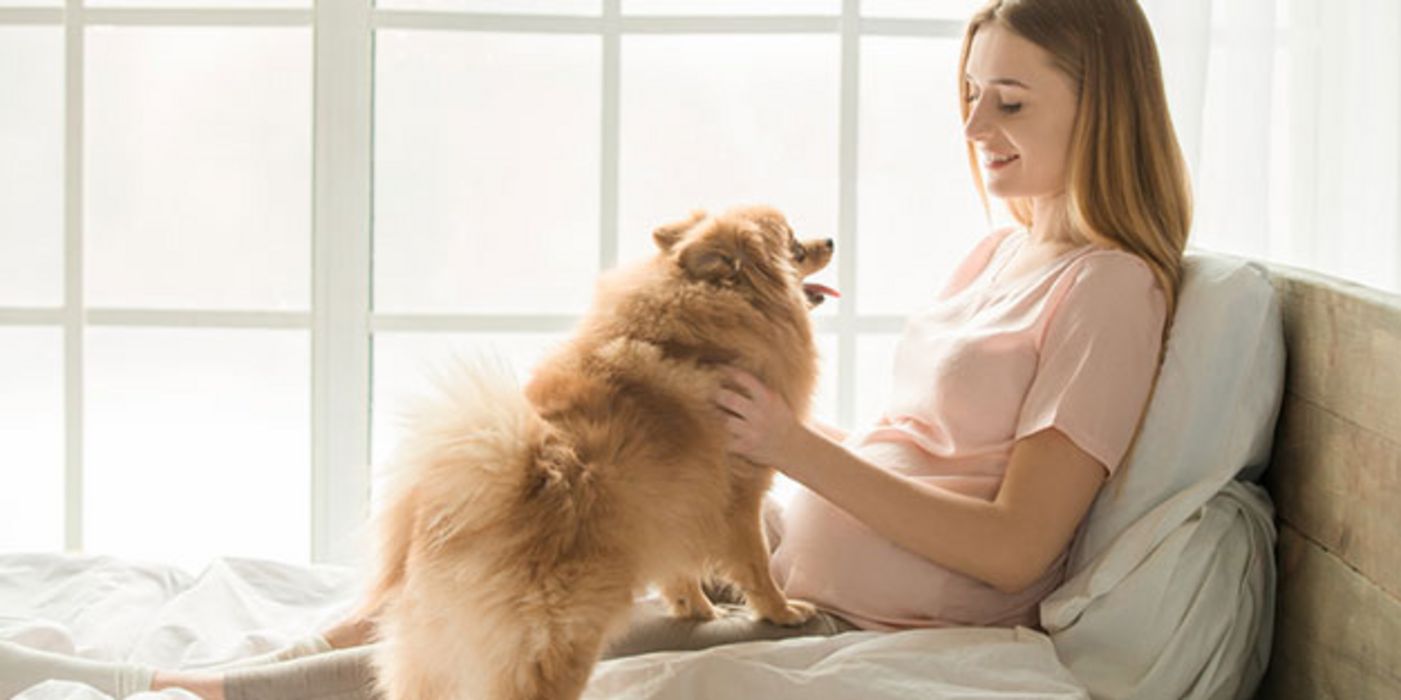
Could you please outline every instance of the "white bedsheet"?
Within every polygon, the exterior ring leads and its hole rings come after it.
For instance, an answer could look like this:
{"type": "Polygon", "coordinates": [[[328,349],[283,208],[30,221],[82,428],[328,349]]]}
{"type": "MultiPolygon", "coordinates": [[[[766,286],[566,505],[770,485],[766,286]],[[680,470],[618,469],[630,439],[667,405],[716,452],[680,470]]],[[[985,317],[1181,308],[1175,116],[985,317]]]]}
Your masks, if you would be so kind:
{"type": "MultiPolygon", "coordinates": [[[[657,654],[602,663],[595,671],[588,697],[630,700],[713,698],[1050,698],[1090,697],[1107,700],[1251,698],[1269,657],[1275,583],[1273,510],[1264,490],[1232,481],[1240,472],[1256,478],[1267,462],[1283,381],[1284,351],[1278,301],[1257,265],[1198,252],[1185,261],[1183,288],[1159,384],[1125,480],[1099,497],[1071,558],[1071,578],[1042,605],[1042,620],[1056,640],[1028,630],[944,630],[753,643],[688,654],[657,654]]],[[[348,568],[288,566],[250,560],[220,559],[196,578],[173,568],[89,557],[0,554],[0,637],[42,649],[105,659],[122,659],[165,668],[209,665],[273,649],[343,616],[357,589],[348,568]]],[[[24,692],[21,699],[104,697],[90,689],[56,688],[24,692]]]]}
{"type": "MultiPolygon", "coordinates": [[[[0,638],[41,649],[99,659],[123,660],[166,668],[203,666],[275,649],[342,616],[352,603],[357,587],[349,568],[329,566],[300,567],[245,559],[218,559],[196,578],[175,568],[106,558],[35,554],[0,555],[0,638]]],[[[835,637],[747,643],[693,653],[663,653],[603,662],[597,667],[585,697],[594,700],[666,700],[751,698],[816,700],[857,697],[871,699],[1089,698],[1059,660],[1047,636],[1030,630],[961,629],[913,631],[893,634],[849,633],[835,637]]],[[[99,700],[108,697],[90,687],[51,681],[20,694],[19,700],[99,700]]],[[[192,698],[179,690],[137,695],[148,698],[192,698]]]]}

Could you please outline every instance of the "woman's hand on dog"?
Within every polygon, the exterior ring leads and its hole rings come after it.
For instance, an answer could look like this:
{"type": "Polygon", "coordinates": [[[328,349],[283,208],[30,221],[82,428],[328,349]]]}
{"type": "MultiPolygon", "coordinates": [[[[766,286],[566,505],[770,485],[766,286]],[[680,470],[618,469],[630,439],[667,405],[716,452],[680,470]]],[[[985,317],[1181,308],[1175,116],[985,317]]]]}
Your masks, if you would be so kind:
{"type": "Polygon", "coordinates": [[[756,463],[780,469],[786,456],[791,457],[795,445],[806,429],[797,419],[783,398],[772,391],[753,375],[740,369],[728,368],[725,374],[726,381],[716,396],[716,403],[726,414],[726,424],[730,439],[729,450],[756,463]]]}

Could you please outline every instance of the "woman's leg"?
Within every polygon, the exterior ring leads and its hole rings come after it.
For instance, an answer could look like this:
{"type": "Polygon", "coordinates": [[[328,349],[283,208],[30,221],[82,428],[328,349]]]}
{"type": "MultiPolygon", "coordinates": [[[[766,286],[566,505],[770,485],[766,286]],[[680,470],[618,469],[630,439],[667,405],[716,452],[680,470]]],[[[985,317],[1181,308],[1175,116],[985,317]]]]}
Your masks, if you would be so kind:
{"type": "MultiPolygon", "coordinates": [[[[715,580],[706,580],[701,588],[720,614],[713,620],[678,619],[669,615],[665,603],[655,598],[639,600],[634,606],[629,627],[620,637],[610,642],[603,655],[604,659],[661,651],[694,650],[738,642],[781,639],[804,636],[828,636],[859,629],[847,621],[833,614],[819,610],[813,618],[799,626],[788,627],[753,618],[752,612],[745,606],[742,593],[731,583],[715,580]]],[[[761,519],[766,543],[771,554],[783,536],[783,507],[773,497],[765,497],[762,502],[761,519]]]]}
{"type": "MultiPolygon", "coordinates": [[[[372,659],[374,634],[373,622],[364,617],[351,617],[309,641],[269,655],[271,663],[252,667],[239,662],[224,667],[221,673],[158,673],[151,688],[184,687],[208,700],[255,698],[274,700],[314,696],[322,700],[371,700],[377,697],[374,692],[372,659]],[[335,651],[324,653],[299,653],[317,648],[316,639],[323,641],[335,651]]],[[[659,651],[700,649],[735,642],[833,634],[858,629],[843,619],[822,611],[802,626],[785,627],[752,618],[734,587],[707,582],[704,589],[708,597],[718,604],[720,616],[710,621],[682,620],[671,617],[660,599],[638,600],[628,630],[604,650],[604,659],[659,651]]],[[[766,497],[763,512],[763,523],[768,546],[772,552],[782,535],[781,506],[766,497]]]]}
{"type": "Polygon", "coordinates": [[[374,640],[374,624],[368,617],[352,615],[320,633],[312,634],[281,649],[256,656],[242,658],[202,670],[227,670],[265,665],[283,661],[288,661],[316,654],[368,644],[374,640]]]}
{"type": "MultiPolygon", "coordinates": [[[[785,639],[793,637],[834,635],[857,628],[839,617],[821,611],[804,625],[788,628],[754,618],[745,606],[723,601],[717,606],[722,615],[713,620],[699,621],[672,618],[660,599],[651,598],[637,601],[629,629],[618,639],[612,641],[602,655],[605,659],[660,651],[693,650],[746,641],[785,639]]],[[[220,681],[220,693],[207,695],[194,688],[205,700],[285,700],[314,697],[320,700],[375,700],[378,696],[375,691],[372,661],[374,646],[359,646],[256,667],[231,669],[214,678],[220,681]]]]}
{"type": "Polygon", "coordinates": [[[331,651],[335,648],[326,639],[323,634],[313,634],[301,639],[297,640],[285,647],[259,655],[239,658],[225,663],[204,667],[198,667],[198,670],[215,671],[223,671],[251,667],[292,660],[312,655],[331,651]]]}
{"type": "Polygon", "coordinates": [[[9,698],[34,685],[50,680],[60,680],[84,683],[116,698],[120,698],[150,689],[154,670],[140,665],[91,659],[37,650],[7,641],[0,641],[0,697],[9,698]]]}
{"type": "Polygon", "coordinates": [[[747,641],[774,640],[806,636],[830,636],[859,629],[844,619],[821,610],[803,625],[789,627],[754,618],[750,609],[736,601],[718,602],[719,616],[711,620],[678,619],[670,616],[663,601],[655,597],[637,601],[633,608],[632,619],[626,632],[609,643],[601,658],[606,659],[663,651],[688,651],[747,641]]]}
{"type": "Polygon", "coordinates": [[[375,693],[372,662],[373,646],[361,646],[347,649],[324,652],[286,661],[277,661],[260,666],[236,668],[210,672],[159,672],[152,683],[150,689],[181,688],[194,693],[204,700],[304,700],[312,697],[318,700],[373,700],[378,697],[375,693]]]}
{"type": "Polygon", "coordinates": [[[205,700],[246,697],[277,698],[281,697],[356,698],[374,698],[369,691],[370,647],[365,646],[374,640],[374,623],[365,617],[352,616],[318,634],[314,634],[278,651],[229,663],[205,670],[157,672],[151,682],[151,690],[177,687],[189,690],[205,700]],[[350,650],[356,653],[333,654],[340,650],[350,650]]]}
{"type": "Polygon", "coordinates": [[[372,644],[327,652],[259,667],[242,668],[226,671],[223,680],[223,693],[225,700],[292,700],[310,698],[321,700],[373,700],[378,697],[375,687],[372,660],[375,648],[372,644]]]}

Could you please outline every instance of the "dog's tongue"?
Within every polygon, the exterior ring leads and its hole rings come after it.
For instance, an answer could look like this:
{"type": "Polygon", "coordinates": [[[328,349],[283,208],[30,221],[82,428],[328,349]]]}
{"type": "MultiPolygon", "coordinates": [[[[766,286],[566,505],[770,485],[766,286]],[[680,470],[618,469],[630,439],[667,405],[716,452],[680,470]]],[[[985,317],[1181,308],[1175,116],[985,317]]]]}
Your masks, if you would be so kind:
{"type": "Polygon", "coordinates": [[[814,292],[825,296],[829,296],[835,298],[840,298],[840,293],[834,289],[825,285],[814,283],[804,283],[804,290],[810,293],[814,292]]]}

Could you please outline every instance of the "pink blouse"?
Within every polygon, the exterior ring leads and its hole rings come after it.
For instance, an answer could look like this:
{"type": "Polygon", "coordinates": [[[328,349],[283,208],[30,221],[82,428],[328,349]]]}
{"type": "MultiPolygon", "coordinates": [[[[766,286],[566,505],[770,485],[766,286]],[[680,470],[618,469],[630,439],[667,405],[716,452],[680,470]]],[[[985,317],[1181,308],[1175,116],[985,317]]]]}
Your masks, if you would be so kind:
{"type": "MultiPolygon", "coordinates": [[[[1039,269],[1008,280],[996,275],[1028,237],[1024,229],[998,231],[980,242],[958,268],[934,304],[910,318],[896,350],[892,397],[885,413],[871,426],[848,437],[846,447],[873,464],[963,495],[995,499],[1015,441],[1050,427],[1058,429],[1112,473],[1126,454],[1155,376],[1166,312],[1165,295],[1148,266],[1131,253],[1085,246],[1066,253],[1039,269]]],[[[771,561],[773,575],[789,596],[814,602],[864,628],[883,630],[924,627],[1037,625],[1039,602],[1063,581],[1065,553],[1030,587],[1013,595],[943,567],[891,543],[816,494],[801,488],[783,514],[783,535],[771,561]]]]}

